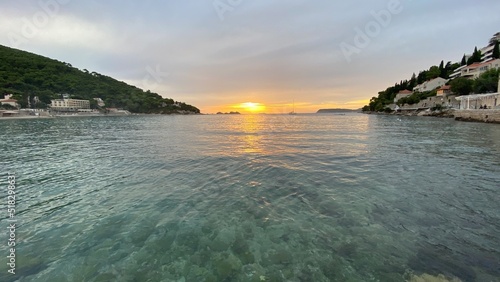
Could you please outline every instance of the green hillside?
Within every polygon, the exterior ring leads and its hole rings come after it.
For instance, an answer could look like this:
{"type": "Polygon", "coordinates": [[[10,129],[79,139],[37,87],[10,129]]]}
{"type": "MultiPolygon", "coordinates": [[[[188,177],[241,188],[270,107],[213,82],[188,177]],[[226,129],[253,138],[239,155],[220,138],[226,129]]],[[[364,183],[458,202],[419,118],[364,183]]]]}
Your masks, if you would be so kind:
{"type": "MultiPolygon", "coordinates": [[[[60,94],[69,93],[72,98],[89,99],[93,108],[97,106],[92,98],[102,98],[108,107],[123,108],[135,113],[161,113],[166,114],[175,113],[180,110],[200,113],[199,108],[183,103],[176,105],[174,99],[163,98],[158,94],[143,90],[99,73],[79,70],[70,64],[51,59],[38,55],[0,45],[0,99],[5,94],[13,94],[23,108],[28,106],[28,101],[32,101],[35,96],[39,98],[40,102],[35,107],[43,108],[50,104],[51,99],[60,98],[60,94]]],[[[31,102],[32,108],[36,105],[31,102]]]]}

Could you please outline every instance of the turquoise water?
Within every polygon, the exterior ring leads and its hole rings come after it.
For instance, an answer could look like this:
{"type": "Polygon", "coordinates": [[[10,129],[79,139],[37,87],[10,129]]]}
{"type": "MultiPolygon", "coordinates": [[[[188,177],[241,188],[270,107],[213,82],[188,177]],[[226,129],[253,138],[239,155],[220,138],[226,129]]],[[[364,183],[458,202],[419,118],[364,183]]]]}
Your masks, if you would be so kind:
{"type": "MultiPolygon", "coordinates": [[[[16,275],[7,274],[7,232],[0,233],[0,250],[3,261],[0,265],[0,281],[404,281],[412,274],[441,274],[467,281],[500,281],[500,196],[500,125],[456,122],[448,119],[362,115],[313,115],[178,116],[147,116],[6,120],[0,122],[2,185],[6,187],[7,171],[15,172],[17,177],[17,261],[16,275]]],[[[6,230],[6,189],[2,189],[2,229],[6,230]]]]}

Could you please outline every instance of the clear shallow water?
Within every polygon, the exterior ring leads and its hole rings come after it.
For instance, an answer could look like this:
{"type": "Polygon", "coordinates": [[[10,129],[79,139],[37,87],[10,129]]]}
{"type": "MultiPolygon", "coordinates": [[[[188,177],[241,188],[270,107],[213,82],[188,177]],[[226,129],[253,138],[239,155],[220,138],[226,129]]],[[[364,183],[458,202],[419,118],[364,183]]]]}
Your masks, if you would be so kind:
{"type": "MultiPolygon", "coordinates": [[[[6,263],[0,264],[0,281],[403,281],[408,272],[438,274],[460,277],[463,281],[500,281],[500,210],[499,206],[500,160],[500,127],[496,125],[457,122],[447,119],[353,115],[168,116],[81,118],[38,120],[10,120],[0,122],[1,167],[5,184],[7,171],[16,172],[20,199],[17,208],[17,276],[8,275],[6,263]]],[[[0,250],[5,261],[8,254],[6,243],[1,243],[0,250]]],[[[4,211],[0,225],[8,226],[4,211]]],[[[6,242],[7,233],[1,232],[0,242],[6,242]]],[[[5,211],[6,192],[1,207],[5,211]]]]}

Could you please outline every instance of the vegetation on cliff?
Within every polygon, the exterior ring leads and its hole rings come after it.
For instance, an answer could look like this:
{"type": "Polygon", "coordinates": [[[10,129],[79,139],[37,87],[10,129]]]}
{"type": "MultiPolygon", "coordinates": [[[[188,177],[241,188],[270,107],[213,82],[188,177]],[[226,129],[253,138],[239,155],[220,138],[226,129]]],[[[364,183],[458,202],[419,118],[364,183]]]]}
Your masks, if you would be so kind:
{"type": "MultiPolygon", "coordinates": [[[[440,77],[447,79],[459,67],[465,64],[469,64],[481,61],[481,53],[476,47],[470,59],[466,60],[464,55],[461,64],[448,62],[444,67],[442,60],[440,66],[433,66],[428,70],[420,72],[417,78],[414,73],[410,80],[405,80],[395,84],[394,86],[388,88],[384,91],[379,92],[377,97],[372,97],[369,104],[363,107],[362,111],[385,111],[388,105],[394,102],[394,98],[400,90],[412,90],[417,85],[434,78],[440,77]]],[[[474,79],[459,77],[448,82],[452,92],[458,95],[468,95],[472,93],[489,93],[497,91],[500,69],[490,69],[474,79]]],[[[398,105],[407,104],[415,104],[424,99],[436,95],[437,91],[435,89],[427,92],[416,92],[409,96],[403,98],[398,101],[398,105]]],[[[498,49],[498,41],[493,49],[498,49]]]]}
{"type": "Polygon", "coordinates": [[[50,100],[60,98],[60,94],[69,93],[72,98],[87,99],[91,101],[91,107],[97,107],[96,103],[92,98],[102,98],[107,107],[123,108],[135,113],[161,113],[166,114],[184,111],[199,113],[199,109],[185,103],[176,102],[172,99],[162,97],[158,94],[140,89],[102,74],[77,69],[70,64],[51,59],[38,55],[0,45],[0,95],[12,94],[22,107],[34,107],[43,108],[50,104],[50,100]],[[34,97],[38,97],[39,102],[35,103],[34,97]]]}

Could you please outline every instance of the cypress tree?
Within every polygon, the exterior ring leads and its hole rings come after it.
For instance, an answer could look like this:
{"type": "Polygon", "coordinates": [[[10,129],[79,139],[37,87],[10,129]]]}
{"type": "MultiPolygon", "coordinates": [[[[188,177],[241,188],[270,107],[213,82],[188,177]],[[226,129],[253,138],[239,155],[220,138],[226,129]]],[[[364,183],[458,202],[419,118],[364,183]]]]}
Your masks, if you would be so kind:
{"type": "Polygon", "coordinates": [[[500,50],[499,43],[498,39],[495,43],[495,44],[492,55],[494,57],[492,58],[499,59],[500,57],[500,50]]]}
{"type": "Polygon", "coordinates": [[[444,66],[444,61],[442,60],[439,66],[439,70],[440,72],[439,77],[446,78],[447,72],[444,66]]]}
{"type": "Polygon", "coordinates": [[[472,55],[467,61],[467,65],[469,65],[476,62],[481,62],[481,58],[482,56],[480,51],[476,49],[478,48],[476,46],[472,55]]]}
{"type": "Polygon", "coordinates": [[[464,54],[461,61],[461,66],[463,66],[467,64],[466,59],[466,58],[465,54],[464,54]]]}
{"type": "Polygon", "coordinates": [[[412,90],[417,84],[417,79],[415,74],[414,72],[410,80],[409,85],[410,90],[412,90]]]}

